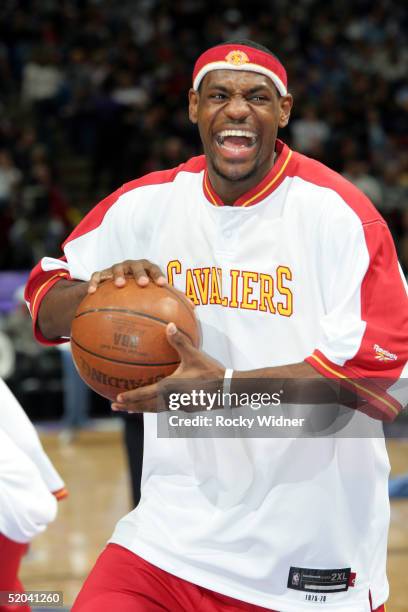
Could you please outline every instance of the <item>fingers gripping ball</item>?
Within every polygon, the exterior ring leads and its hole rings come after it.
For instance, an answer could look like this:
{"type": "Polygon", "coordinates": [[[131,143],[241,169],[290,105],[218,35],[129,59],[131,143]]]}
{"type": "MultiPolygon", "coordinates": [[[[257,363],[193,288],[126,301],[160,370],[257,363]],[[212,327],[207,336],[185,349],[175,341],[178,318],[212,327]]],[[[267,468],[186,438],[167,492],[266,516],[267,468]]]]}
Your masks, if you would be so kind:
{"type": "Polygon", "coordinates": [[[190,302],[181,292],[169,286],[160,287],[151,282],[147,287],[140,287],[133,278],[128,278],[125,287],[117,288],[110,279],[102,283],[94,294],[88,294],[79,305],[72,325],[71,338],[72,353],[76,367],[81,377],[95,392],[113,401],[120,392],[155,383],[175,371],[179,364],[179,356],[176,350],[168,343],[165,332],[166,326],[169,322],[174,322],[180,331],[187,336],[195,347],[199,347],[200,339],[199,326],[190,302]]]}

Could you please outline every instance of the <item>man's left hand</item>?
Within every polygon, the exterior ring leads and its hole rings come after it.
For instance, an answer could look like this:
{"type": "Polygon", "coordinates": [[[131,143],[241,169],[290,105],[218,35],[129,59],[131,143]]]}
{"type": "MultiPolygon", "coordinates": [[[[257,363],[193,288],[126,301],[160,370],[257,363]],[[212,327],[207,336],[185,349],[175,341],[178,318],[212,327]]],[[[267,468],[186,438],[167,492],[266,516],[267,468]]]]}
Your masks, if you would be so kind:
{"type": "Polygon", "coordinates": [[[157,412],[168,410],[165,399],[171,392],[184,393],[189,393],[192,388],[203,385],[209,390],[215,391],[222,388],[225,371],[225,367],[215,360],[193,346],[188,338],[178,330],[174,323],[168,323],[166,330],[167,340],[177,351],[180,357],[180,364],[174,373],[155,384],[137,388],[130,391],[120,393],[112,405],[112,410],[132,413],[157,412]]]}

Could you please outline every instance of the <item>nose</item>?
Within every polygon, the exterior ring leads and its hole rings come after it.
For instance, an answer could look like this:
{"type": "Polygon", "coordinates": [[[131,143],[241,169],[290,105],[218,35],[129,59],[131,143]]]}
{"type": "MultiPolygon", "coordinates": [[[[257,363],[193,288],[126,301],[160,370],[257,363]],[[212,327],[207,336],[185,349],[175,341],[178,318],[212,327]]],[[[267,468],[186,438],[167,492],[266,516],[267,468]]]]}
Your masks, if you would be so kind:
{"type": "Polygon", "coordinates": [[[237,94],[238,95],[231,96],[225,108],[225,112],[231,119],[236,120],[241,120],[245,119],[248,115],[250,111],[249,106],[244,96],[237,94]]]}

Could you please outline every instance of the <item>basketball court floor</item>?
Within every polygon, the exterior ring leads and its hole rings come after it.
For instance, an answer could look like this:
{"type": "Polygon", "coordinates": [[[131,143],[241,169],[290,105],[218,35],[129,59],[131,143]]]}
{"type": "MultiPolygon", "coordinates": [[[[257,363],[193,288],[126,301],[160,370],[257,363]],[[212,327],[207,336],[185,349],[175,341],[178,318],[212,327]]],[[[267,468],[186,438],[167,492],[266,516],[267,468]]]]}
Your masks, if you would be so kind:
{"type": "MultiPolygon", "coordinates": [[[[113,420],[106,431],[86,430],[81,432],[78,439],[71,444],[60,443],[58,432],[41,433],[41,438],[46,451],[66,481],[70,494],[68,498],[59,504],[59,516],[47,531],[34,540],[29,553],[23,563],[21,575],[26,590],[52,590],[63,591],[65,608],[69,609],[87,574],[110,535],[117,520],[131,509],[127,466],[119,420],[113,420]]],[[[408,612],[408,499],[393,501],[391,505],[391,525],[389,541],[388,573],[391,589],[391,595],[387,607],[387,612],[408,612]]],[[[389,439],[388,444],[393,476],[408,472],[408,439],[389,439]]]]}

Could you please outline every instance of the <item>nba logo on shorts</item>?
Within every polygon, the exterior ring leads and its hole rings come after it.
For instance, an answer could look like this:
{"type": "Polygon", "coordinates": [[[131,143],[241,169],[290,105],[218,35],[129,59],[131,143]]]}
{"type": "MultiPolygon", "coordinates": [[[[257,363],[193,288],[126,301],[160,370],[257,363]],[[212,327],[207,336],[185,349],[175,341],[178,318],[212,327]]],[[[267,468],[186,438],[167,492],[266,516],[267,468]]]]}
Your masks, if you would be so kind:
{"type": "Polygon", "coordinates": [[[299,572],[295,572],[292,576],[292,585],[294,586],[298,586],[299,584],[300,578],[300,574],[299,572]]]}

